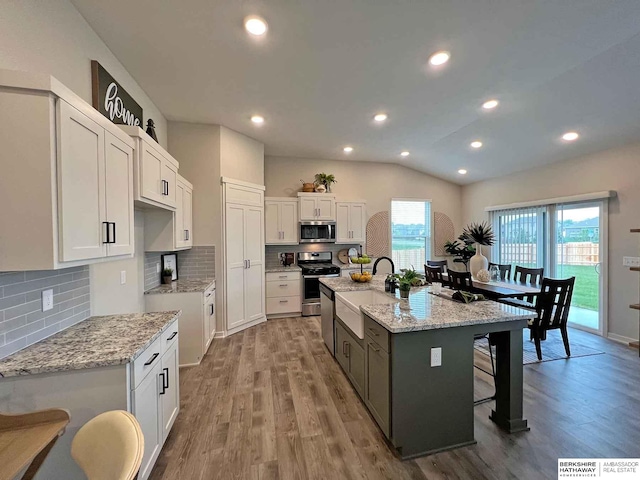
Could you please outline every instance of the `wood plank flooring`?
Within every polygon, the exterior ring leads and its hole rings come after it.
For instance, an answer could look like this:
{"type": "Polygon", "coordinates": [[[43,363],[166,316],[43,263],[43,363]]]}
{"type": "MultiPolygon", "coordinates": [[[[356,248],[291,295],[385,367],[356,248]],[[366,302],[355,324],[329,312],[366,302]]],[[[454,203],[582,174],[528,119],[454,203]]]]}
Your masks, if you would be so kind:
{"type": "MultiPolygon", "coordinates": [[[[475,431],[476,445],[404,462],[395,456],[335,361],[327,351],[321,338],[319,317],[274,319],[225,339],[214,340],[208,355],[199,366],[181,370],[181,412],[151,475],[151,480],[274,479],[525,479],[557,478],[557,457],[640,457],[640,361],[635,350],[581,331],[570,330],[570,336],[606,353],[602,355],[555,361],[525,366],[524,412],[531,428],[530,432],[508,435],[499,430],[488,418],[493,402],[475,407],[475,431]]],[[[476,398],[491,394],[490,378],[476,370],[476,398]]],[[[476,352],[476,361],[487,363],[487,357],[476,352]]]]}

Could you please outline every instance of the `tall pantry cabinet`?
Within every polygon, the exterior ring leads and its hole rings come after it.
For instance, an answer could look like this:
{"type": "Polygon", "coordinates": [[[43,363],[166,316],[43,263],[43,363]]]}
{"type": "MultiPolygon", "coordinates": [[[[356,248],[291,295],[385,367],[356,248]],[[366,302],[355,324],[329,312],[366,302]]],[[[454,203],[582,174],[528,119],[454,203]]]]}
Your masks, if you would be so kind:
{"type": "Polygon", "coordinates": [[[232,334],[262,322],[266,320],[265,310],[265,272],[264,191],[264,187],[223,177],[223,232],[224,249],[225,335],[232,334]]]}

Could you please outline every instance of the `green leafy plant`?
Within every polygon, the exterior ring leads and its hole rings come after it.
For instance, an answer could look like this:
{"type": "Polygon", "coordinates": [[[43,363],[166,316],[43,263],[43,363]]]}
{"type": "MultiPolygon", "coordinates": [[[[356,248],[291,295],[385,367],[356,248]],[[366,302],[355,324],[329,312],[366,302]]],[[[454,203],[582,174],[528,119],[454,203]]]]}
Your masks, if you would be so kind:
{"type": "Polygon", "coordinates": [[[488,222],[476,223],[475,222],[468,225],[464,230],[462,236],[468,239],[470,239],[477,244],[481,245],[492,246],[495,242],[495,236],[491,226],[488,222]]]}
{"type": "Polygon", "coordinates": [[[327,188],[327,192],[330,192],[330,188],[332,183],[337,183],[337,179],[336,181],[334,174],[317,173],[316,175],[315,173],[315,184],[318,185],[323,185],[327,188]]]}
{"type": "Polygon", "coordinates": [[[417,273],[413,267],[406,269],[401,269],[399,274],[395,274],[394,276],[397,280],[400,291],[401,290],[409,291],[412,286],[416,286],[422,284],[422,279],[425,279],[424,275],[417,273]]]}
{"type": "Polygon", "coordinates": [[[173,269],[169,268],[165,268],[162,272],[162,276],[172,276],[173,272],[173,269]]]}
{"type": "Polygon", "coordinates": [[[453,263],[461,263],[465,265],[465,268],[468,272],[468,264],[471,258],[476,252],[476,250],[473,244],[474,240],[462,234],[458,238],[457,240],[446,242],[444,246],[446,252],[449,254],[454,256],[453,263]]]}

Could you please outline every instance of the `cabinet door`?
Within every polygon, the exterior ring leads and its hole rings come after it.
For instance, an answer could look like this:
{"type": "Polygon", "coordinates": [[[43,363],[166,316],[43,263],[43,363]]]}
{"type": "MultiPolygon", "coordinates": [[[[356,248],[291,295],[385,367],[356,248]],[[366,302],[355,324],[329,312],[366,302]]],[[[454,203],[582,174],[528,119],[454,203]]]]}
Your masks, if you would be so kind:
{"type": "Polygon", "coordinates": [[[265,244],[278,244],[282,242],[282,231],[280,227],[280,217],[281,203],[279,202],[265,201],[265,244]]]}
{"type": "Polygon", "coordinates": [[[161,385],[160,398],[162,438],[162,444],[165,441],[171,429],[179,411],[179,378],[178,373],[179,369],[178,352],[178,342],[174,342],[172,346],[163,355],[161,362],[162,371],[161,380],[165,384],[161,385]]]}
{"type": "Polygon", "coordinates": [[[166,192],[164,196],[162,196],[161,201],[164,204],[172,207],[176,206],[177,171],[176,167],[165,159],[163,159],[161,171],[161,179],[166,182],[166,192]]]}
{"type": "Polygon", "coordinates": [[[383,349],[367,336],[365,336],[365,379],[364,400],[366,405],[374,418],[387,438],[391,437],[390,436],[390,356],[383,349]]]}
{"type": "Polygon", "coordinates": [[[299,197],[299,217],[301,221],[310,221],[317,220],[317,210],[316,199],[312,197],[299,197]]]}
{"type": "Polygon", "coordinates": [[[226,236],[225,240],[226,252],[226,304],[227,328],[232,329],[245,323],[245,301],[244,297],[245,287],[244,274],[247,265],[245,261],[244,250],[245,226],[245,219],[244,206],[232,204],[227,204],[225,211],[225,226],[226,236]]]}
{"type": "Polygon", "coordinates": [[[186,247],[193,247],[193,195],[192,190],[185,186],[183,194],[183,224],[186,231],[186,236],[187,240],[185,242],[186,247]]]}
{"type": "Polygon", "coordinates": [[[246,206],[245,209],[245,237],[244,241],[245,249],[245,257],[248,262],[248,267],[245,271],[245,318],[248,323],[259,319],[265,315],[265,283],[264,268],[263,225],[263,209],[259,207],[246,206]]]}
{"type": "Polygon", "coordinates": [[[184,196],[185,188],[183,184],[177,182],[176,187],[176,210],[174,213],[174,229],[175,247],[180,248],[184,247],[186,243],[186,233],[184,223],[184,196]]]}
{"type": "Polygon", "coordinates": [[[349,358],[348,354],[349,346],[349,337],[342,326],[337,322],[338,321],[334,322],[335,326],[335,357],[338,362],[341,366],[345,373],[349,373],[349,358]]]}
{"type": "Polygon", "coordinates": [[[132,412],[140,425],[144,438],[144,454],[138,476],[141,480],[148,478],[162,446],[162,433],[160,422],[159,398],[161,390],[161,380],[160,376],[161,366],[159,361],[153,369],[133,392],[132,412]]]}
{"type": "Polygon", "coordinates": [[[366,239],[366,204],[362,203],[353,203],[350,205],[349,224],[351,233],[350,236],[350,241],[354,243],[364,243],[366,239]]]}
{"type": "Polygon", "coordinates": [[[105,173],[106,221],[111,223],[110,228],[111,243],[107,245],[107,256],[134,254],[134,209],[133,200],[134,196],[133,187],[133,150],[110,133],[105,131],[105,173]]]}
{"type": "Polygon", "coordinates": [[[352,341],[349,347],[349,368],[350,378],[355,389],[362,398],[364,389],[364,349],[358,344],[352,341]]]}
{"type": "Polygon", "coordinates": [[[297,202],[282,202],[280,212],[280,229],[282,232],[282,243],[291,244],[298,244],[298,227],[299,227],[297,202]]]}
{"type": "Polygon", "coordinates": [[[319,220],[335,220],[335,197],[325,197],[321,194],[318,194],[318,198],[316,200],[316,207],[318,210],[318,215],[316,218],[319,220]]]}
{"type": "Polygon", "coordinates": [[[206,315],[208,320],[206,333],[207,333],[207,339],[205,344],[211,341],[215,335],[216,329],[216,323],[215,300],[215,292],[211,294],[211,295],[206,306],[206,315]]]}
{"type": "Polygon", "coordinates": [[[336,243],[351,243],[351,232],[349,223],[350,209],[350,204],[346,203],[336,203],[336,243]]]}
{"type": "Polygon", "coordinates": [[[164,192],[163,179],[163,164],[165,161],[161,154],[144,141],[142,141],[141,146],[140,171],[140,196],[147,198],[147,199],[162,203],[166,203],[163,193],[164,192]]]}
{"type": "Polygon", "coordinates": [[[59,243],[61,261],[71,261],[98,258],[106,256],[106,218],[105,185],[105,133],[103,128],[70,105],[60,99],[59,103],[58,142],[58,193],[59,243]]]}

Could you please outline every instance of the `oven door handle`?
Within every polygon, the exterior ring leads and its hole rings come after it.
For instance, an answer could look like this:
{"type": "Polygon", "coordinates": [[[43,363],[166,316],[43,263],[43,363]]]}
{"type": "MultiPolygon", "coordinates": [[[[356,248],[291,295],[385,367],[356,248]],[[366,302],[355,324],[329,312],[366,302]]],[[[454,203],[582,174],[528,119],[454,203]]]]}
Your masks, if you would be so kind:
{"type": "Polygon", "coordinates": [[[314,279],[319,278],[334,277],[338,277],[341,275],[337,274],[326,274],[324,275],[303,275],[303,279],[314,279]]]}

